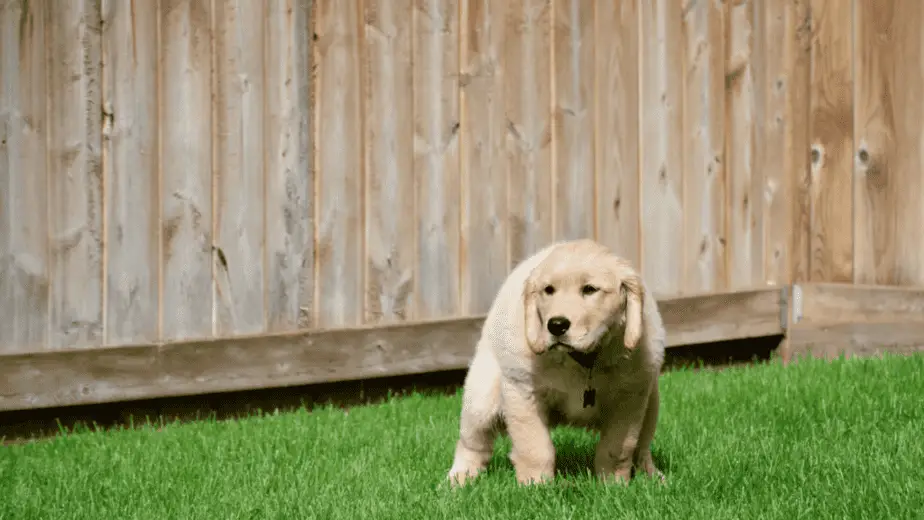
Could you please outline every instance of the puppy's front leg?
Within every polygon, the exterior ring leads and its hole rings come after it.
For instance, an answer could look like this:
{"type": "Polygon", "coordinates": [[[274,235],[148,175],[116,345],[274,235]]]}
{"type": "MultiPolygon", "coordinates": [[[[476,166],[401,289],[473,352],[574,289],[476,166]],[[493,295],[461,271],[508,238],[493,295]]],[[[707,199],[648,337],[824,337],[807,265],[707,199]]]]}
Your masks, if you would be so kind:
{"type": "Polygon", "coordinates": [[[513,464],[518,482],[522,484],[529,484],[550,480],[554,477],[555,459],[555,452],[550,433],[546,410],[531,393],[530,389],[514,383],[510,383],[503,386],[504,403],[504,413],[507,430],[512,442],[512,451],[510,457],[513,464]]]}
{"type": "Polygon", "coordinates": [[[598,476],[605,480],[612,480],[628,482],[631,476],[634,456],[638,445],[648,401],[649,391],[636,392],[622,391],[611,402],[613,407],[605,411],[605,417],[601,433],[601,437],[595,453],[595,470],[598,476]]]}

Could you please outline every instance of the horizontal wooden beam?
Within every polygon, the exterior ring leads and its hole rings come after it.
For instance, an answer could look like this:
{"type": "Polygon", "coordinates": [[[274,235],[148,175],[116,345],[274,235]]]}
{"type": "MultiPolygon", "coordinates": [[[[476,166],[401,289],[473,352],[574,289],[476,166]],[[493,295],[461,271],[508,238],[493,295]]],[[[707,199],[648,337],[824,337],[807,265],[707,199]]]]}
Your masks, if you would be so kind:
{"type": "Polygon", "coordinates": [[[903,354],[924,350],[924,288],[828,283],[807,283],[792,285],[788,306],[791,314],[783,357],[791,362],[803,357],[831,358],[841,356],[866,356],[877,355],[885,352],[903,354]]]}
{"type": "Polygon", "coordinates": [[[789,361],[796,361],[800,358],[807,357],[830,359],[841,356],[852,357],[863,357],[880,355],[884,353],[905,355],[924,350],[924,321],[911,322],[895,321],[897,322],[874,322],[845,323],[817,326],[805,326],[792,329],[788,334],[787,356],[789,361]]]}
{"type": "Polygon", "coordinates": [[[794,308],[793,327],[815,327],[828,324],[890,322],[924,322],[924,288],[823,283],[807,283],[792,286],[794,308]]]}
{"type": "MultiPolygon", "coordinates": [[[[29,409],[311,384],[467,368],[484,318],[474,317],[395,325],[232,338],[0,356],[0,410],[29,409]]],[[[763,289],[754,291],[663,299],[660,306],[668,333],[668,346],[674,346],[782,334],[780,319],[781,289],[763,289]]]]}
{"type": "Polygon", "coordinates": [[[660,300],[659,306],[667,333],[667,347],[707,343],[729,340],[778,335],[784,334],[782,308],[783,302],[783,291],[778,288],[772,288],[725,293],[719,293],[700,296],[690,296],[660,300]]]}

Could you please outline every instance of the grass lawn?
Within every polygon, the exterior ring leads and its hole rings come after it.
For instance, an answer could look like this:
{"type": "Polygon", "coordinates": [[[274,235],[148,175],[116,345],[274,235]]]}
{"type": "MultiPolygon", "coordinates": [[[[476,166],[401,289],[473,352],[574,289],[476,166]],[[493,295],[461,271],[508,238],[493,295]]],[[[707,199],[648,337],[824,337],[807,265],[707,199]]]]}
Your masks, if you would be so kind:
{"type": "Polygon", "coordinates": [[[420,519],[441,518],[679,518],[684,520],[730,518],[857,518],[880,519],[920,518],[924,513],[924,354],[912,357],[803,362],[786,368],[773,364],[705,372],[677,371],[662,377],[662,414],[655,440],[655,456],[669,479],[666,486],[637,479],[628,488],[602,485],[587,476],[595,438],[582,430],[560,429],[553,432],[563,476],[543,487],[518,488],[508,459],[509,439],[500,439],[490,472],[464,489],[454,491],[441,486],[451,462],[457,431],[460,397],[414,395],[348,411],[330,408],[266,416],[231,422],[206,422],[107,432],[82,432],[39,443],[0,448],[0,518],[164,519],[311,518],[362,520],[366,518],[420,519]]]}

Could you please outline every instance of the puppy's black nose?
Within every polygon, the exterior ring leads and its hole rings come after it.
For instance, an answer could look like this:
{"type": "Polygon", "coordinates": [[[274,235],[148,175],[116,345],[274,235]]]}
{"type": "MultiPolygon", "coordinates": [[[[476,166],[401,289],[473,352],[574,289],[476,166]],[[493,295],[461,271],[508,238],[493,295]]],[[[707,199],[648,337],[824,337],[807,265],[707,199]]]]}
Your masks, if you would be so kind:
{"type": "Polygon", "coordinates": [[[555,336],[560,336],[567,332],[571,324],[569,320],[564,317],[559,316],[548,319],[547,328],[550,333],[555,336]]]}

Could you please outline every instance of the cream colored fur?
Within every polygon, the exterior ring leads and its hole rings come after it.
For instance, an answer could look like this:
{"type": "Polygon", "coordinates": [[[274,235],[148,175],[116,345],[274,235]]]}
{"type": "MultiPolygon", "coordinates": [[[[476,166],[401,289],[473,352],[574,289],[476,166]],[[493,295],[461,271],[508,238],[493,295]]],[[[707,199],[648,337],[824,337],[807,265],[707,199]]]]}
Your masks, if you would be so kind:
{"type": "Polygon", "coordinates": [[[594,470],[600,477],[628,480],[633,468],[650,476],[662,476],[652,461],[650,447],[657,421],[659,403],[658,380],[663,359],[665,333],[656,302],[630,264],[591,239],[554,243],[519,264],[503,283],[488,314],[465,380],[459,438],[448,477],[453,484],[461,484],[480,473],[491,459],[495,437],[505,429],[512,442],[511,458],[519,483],[531,483],[552,479],[555,471],[555,453],[549,429],[563,423],[587,427],[601,432],[594,460],[594,470]],[[598,352],[593,369],[584,368],[564,351],[569,348],[554,344],[559,340],[576,352],[598,352]],[[548,320],[553,317],[564,317],[571,322],[568,332],[557,337],[549,331],[548,320]],[[595,405],[584,408],[583,397],[589,382],[596,392],[595,405]]]}

